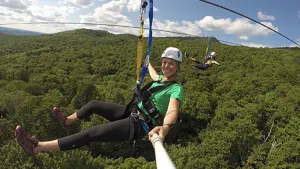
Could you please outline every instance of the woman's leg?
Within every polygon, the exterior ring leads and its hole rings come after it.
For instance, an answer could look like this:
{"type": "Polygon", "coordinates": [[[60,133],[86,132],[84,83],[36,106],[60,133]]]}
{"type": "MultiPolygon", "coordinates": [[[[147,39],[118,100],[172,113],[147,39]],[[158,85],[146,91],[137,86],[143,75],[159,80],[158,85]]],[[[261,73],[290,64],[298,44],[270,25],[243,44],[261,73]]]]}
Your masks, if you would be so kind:
{"type": "Polygon", "coordinates": [[[203,65],[199,64],[195,64],[194,66],[195,68],[203,70],[203,65]]]}
{"type": "Polygon", "coordinates": [[[41,140],[36,147],[36,151],[38,152],[47,151],[55,152],[53,151],[60,151],[59,145],[58,144],[58,140],[54,140],[52,141],[41,142],[41,140]]]}
{"type": "Polygon", "coordinates": [[[195,64],[196,63],[200,65],[202,64],[199,60],[195,60],[195,64]]]}
{"type": "Polygon", "coordinates": [[[67,117],[66,122],[68,124],[70,124],[76,121],[81,120],[88,117],[94,113],[95,113],[105,118],[110,121],[114,121],[122,119],[129,115],[124,114],[126,106],[124,105],[116,104],[114,103],[104,102],[93,100],[91,101],[79,109],[78,111],[71,115],[67,117]]]}
{"type": "Polygon", "coordinates": [[[206,64],[206,62],[203,66],[203,70],[205,70],[209,68],[209,64],[206,64]]]}
{"type": "Polygon", "coordinates": [[[66,118],[66,124],[71,124],[76,121],[79,121],[80,120],[77,116],[76,112],[70,115],[66,118]]]}
{"type": "Polygon", "coordinates": [[[61,138],[56,140],[44,142],[39,142],[35,150],[39,152],[44,151],[61,151],[75,149],[87,144],[87,143],[96,141],[103,142],[108,142],[123,141],[131,139],[130,136],[136,135],[145,134],[142,128],[140,123],[134,120],[132,116],[128,116],[130,117],[123,119],[95,126],[91,128],[77,133],[72,135],[61,138]]]}
{"type": "Polygon", "coordinates": [[[210,66],[207,64],[202,65],[200,64],[195,64],[194,67],[198,69],[205,70],[210,66]]]}

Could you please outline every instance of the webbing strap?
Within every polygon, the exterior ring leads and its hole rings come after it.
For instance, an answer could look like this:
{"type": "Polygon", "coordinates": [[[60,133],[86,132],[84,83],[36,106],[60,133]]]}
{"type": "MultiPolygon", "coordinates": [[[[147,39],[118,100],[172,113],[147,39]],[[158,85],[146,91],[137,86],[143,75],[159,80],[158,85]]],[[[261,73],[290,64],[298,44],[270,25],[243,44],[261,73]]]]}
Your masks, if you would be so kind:
{"type": "Polygon", "coordinates": [[[208,58],[211,52],[211,39],[209,39],[209,41],[206,51],[206,55],[205,59],[209,59],[208,58]]]}
{"type": "Polygon", "coordinates": [[[143,51],[143,30],[144,20],[144,16],[146,12],[147,0],[141,0],[140,17],[140,27],[138,39],[137,56],[136,70],[137,78],[136,83],[139,84],[140,75],[142,59],[143,51]]]}
{"type": "MultiPolygon", "coordinates": [[[[159,112],[150,98],[152,94],[156,93],[157,92],[165,89],[173,84],[177,83],[176,81],[172,81],[170,82],[169,82],[160,86],[157,86],[149,89],[149,86],[148,88],[144,88],[148,86],[147,84],[143,89],[142,89],[140,94],[141,94],[137,100],[138,101],[142,101],[143,108],[144,107],[147,111],[147,115],[143,116],[143,117],[147,123],[151,123],[151,119],[155,119],[159,117],[161,117],[160,116],[159,112]],[[147,116],[149,117],[144,117],[147,116]]],[[[145,113],[143,112],[139,111],[143,114],[145,113]]]]}
{"type": "Polygon", "coordinates": [[[149,89],[149,90],[151,93],[152,94],[156,92],[164,89],[173,84],[177,83],[177,81],[169,81],[168,83],[161,86],[159,86],[149,89]]]}
{"type": "Polygon", "coordinates": [[[163,85],[158,86],[151,88],[150,88],[151,86],[154,82],[161,82],[159,81],[154,81],[151,83],[147,84],[147,85],[142,88],[140,94],[140,99],[138,100],[148,100],[150,98],[152,94],[165,89],[166,88],[171,85],[177,83],[176,81],[171,81],[163,85]],[[149,84],[150,84],[151,84],[150,86],[149,84]]]}
{"type": "MultiPolygon", "coordinates": [[[[160,81],[152,81],[146,85],[141,89],[138,88],[140,87],[136,87],[134,91],[134,96],[130,103],[126,105],[125,112],[131,113],[131,116],[138,117],[137,110],[142,114],[140,114],[143,118],[145,123],[144,125],[148,126],[148,129],[145,128],[145,126],[143,126],[144,129],[147,134],[150,131],[148,130],[153,128],[152,119],[155,118],[153,115],[157,114],[158,116],[158,113],[155,113],[151,115],[146,115],[142,110],[141,111],[137,105],[138,102],[142,100],[144,108],[145,108],[149,111],[144,105],[144,101],[149,101],[151,95],[152,94],[159,91],[160,90],[162,90],[173,84],[178,83],[174,81],[172,81],[160,86],[156,86],[156,87],[150,89],[153,83],[158,82],[160,81]]],[[[152,106],[147,108],[156,108],[152,106]]]]}
{"type": "Polygon", "coordinates": [[[144,61],[144,62],[140,76],[139,82],[138,86],[142,85],[144,78],[148,70],[149,61],[150,57],[152,42],[152,30],[153,14],[153,0],[149,0],[149,28],[148,45],[148,50],[147,55],[144,61]]]}

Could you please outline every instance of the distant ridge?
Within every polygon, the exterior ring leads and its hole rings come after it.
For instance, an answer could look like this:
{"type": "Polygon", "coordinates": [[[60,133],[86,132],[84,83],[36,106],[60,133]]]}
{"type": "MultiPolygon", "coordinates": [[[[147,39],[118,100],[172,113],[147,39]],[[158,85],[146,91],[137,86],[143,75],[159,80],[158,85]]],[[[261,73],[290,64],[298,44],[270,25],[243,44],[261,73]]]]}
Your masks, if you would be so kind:
{"type": "Polygon", "coordinates": [[[17,35],[41,35],[45,33],[43,33],[37,32],[24,30],[11,28],[4,27],[0,27],[0,34],[4,34],[17,35]]]}
{"type": "MultiPolygon", "coordinates": [[[[60,32],[54,33],[52,33],[52,34],[60,36],[68,36],[72,35],[100,37],[107,36],[114,36],[116,35],[120,37],[131,38],[129,39],[136,38],[137,38],[137,36],[132,34],[114,34],[109,32],[105,30],[95,30],[83,28],[79,28],[81,29],[68,30],[60,32]]],[[[30,31],[18,29],[9,28],[5,27],[0,27],[0,34],[13,35],[41,35],[46,34],[40,32],[30,31]]],[[[214,37],[185,37],[186,36],[180,37],[176,36],[174,37],[163,37],[166,38],[170,39],[189,40],[200,40],[198,39],[204,40],[208,40],[208,38],[210,38],[211,41],[215,43],[220,43],[220,41],[214,37]]],[[[48,34],[46,35],[51,35],[49,34],[48,34]]]]}

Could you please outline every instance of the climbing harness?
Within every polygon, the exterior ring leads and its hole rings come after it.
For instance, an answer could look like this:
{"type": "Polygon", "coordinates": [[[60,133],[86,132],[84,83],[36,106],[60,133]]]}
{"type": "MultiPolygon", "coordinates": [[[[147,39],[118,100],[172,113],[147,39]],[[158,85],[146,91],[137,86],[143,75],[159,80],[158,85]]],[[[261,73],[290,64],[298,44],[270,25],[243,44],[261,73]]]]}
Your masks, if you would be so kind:
{"type": "MultiPolygon", "coordinates": [[[[131,116],[140,118],[139,117],[141,116],[144,120],[140,119],[139,121],[144,129],[145,133],[147,133],[154,127],[152,121],[154,121],[161,116],[151,99],[152,94],[165,89],[173,84],[178,83],[175,81],[171,81],[162,85],[161,85],[151,88],[152,84],[157,83],[162,83],[159,81],[152,81],[146,85],[141,89],[137,88],[134,91],[134,95],[132,100],[126,106],[125,112],[127,112],[131,114],[131,116]],[[141,102],[143,106],[147,112],[144,112],[138,108],[138,103],[141,102]],[[138,110],[140,113],[140,115],[138,115],[138,110]]],[[[133,134],[135,133],[131,132],[132,134],[131,133],[130,139],[134,138],[133,134]]]]}

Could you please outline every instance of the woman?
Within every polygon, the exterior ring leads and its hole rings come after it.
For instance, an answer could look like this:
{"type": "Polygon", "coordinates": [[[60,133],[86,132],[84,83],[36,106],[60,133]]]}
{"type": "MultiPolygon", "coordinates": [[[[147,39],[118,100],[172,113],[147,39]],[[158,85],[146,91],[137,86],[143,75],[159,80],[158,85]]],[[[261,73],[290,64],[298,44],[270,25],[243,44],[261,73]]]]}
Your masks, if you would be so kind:
{"type": "Polygon", "coordinates": [[[149,91],[155,88],[159,88],[161,89],[154,92],[146,99],[139,99],[136,106],[137,113],[134,113],[128,106],[111,103],[97,101],[93,100],[88,103],[73,114],[67,117],[57,108],[54,108],[54,114],[66,125],[70,125],[74,122],[88,117],[93,113],[99,114],[111,122],[98,125],[72,135],[50,141],[38,141],[27,133],[21,126],[17,126],[15,130],[18,143],[23,148],[25,152],[31,155],[35,155],[44,151],[62,151],[75,149],[94,141],[107,142],[131,140],[148,134],[150,140],[154,133],[158,133],[159,137],[163,140],[168,133],[171,124],[176,122],[180,105],[183,100],[183,87],[178,83],[176,83],[178,74],[182,60],[182,54],[180,50],[173,47],[169,47],[162,53],[162,71],[163,75],[158,75],[150,63],[148,67],[150,75],[154,82],[151,83],[149,91]],[[157,112],[157,115],[153,116],[153,112],[157,112]]]}
{"type": "Polygon", "coordinates": [[[194,58],[193,57],[189,57],[189,56],[186,52],[185,55],[188,59],[189,58],[196,63],[194,66],[194,67],[198,69],[205,70],[209,68],[212,64],[214,64],[221,65],[215,60],[216,58],[216,54],[215,52],[211,52],[211,54],[205,58],[205,62],[202,66],[202,63],[198,60],[197,60],[194,58]]]}

